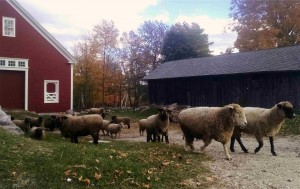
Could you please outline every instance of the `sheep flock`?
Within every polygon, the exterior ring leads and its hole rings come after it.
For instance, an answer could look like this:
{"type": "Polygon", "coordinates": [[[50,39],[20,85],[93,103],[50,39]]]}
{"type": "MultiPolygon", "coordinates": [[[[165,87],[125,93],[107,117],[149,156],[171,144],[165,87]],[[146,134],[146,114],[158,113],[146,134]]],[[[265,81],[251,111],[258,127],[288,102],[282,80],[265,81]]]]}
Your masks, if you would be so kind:
{"type": "MultiPolygon", "coordinates": [[[[270,144],[272,156],[276,156],[274,144],[274,139],[276,135],[280,130],[285,119],[293,119],[295,116],[292,103],[286,101],[275,104],[272,108],[248,107],[242,107],[238,104],[228,104],[224,106],[216,107],[190,107],[186,106],[177,110],[174,106],[157,107],[157,113],[138,120],[133,119],[130,117],[121,117],[117,116],[103,108],[92,108],[85,111],[85,113],[76,113],[69,114],[68,112],[44,116],[34,117],[27,117],[22,120],[18,120],[11,116],[13,123],[23,130],[26,135],[36,140],[45,140],[47,132],[60,131],[63,138],[70,138],[71,143],[79,143],[78,137],[91,135],[93,144],[98,144],[99,139],[112,140],[124,139],[127,135],[121,135],[126,124],[128,132],[136,132],[133,136],[143,138],[145,142],[170,142],[169,130],[174,127],[178,127],[182,131],[182,135],[185,141],[185,151],[198,151],[194,144],[194,140],[202,140],[203,144],[199,149],[200,151],[209,150],[209,144],[214,140],[222,144],[225,156],[228,161],[232,159],[229,153],[228,147],[230,146],[230,152],[235,152],[234,144],[236,140],[243,151],[248,154],[248,150],[242,142],[242,133],[245,133],[257,140],[258,144],[253,153],[258,153],[263,146],[263,138],[268,136],[270,144]]],[[[166,145],[162,144],[162,148],[166,145]]]]}

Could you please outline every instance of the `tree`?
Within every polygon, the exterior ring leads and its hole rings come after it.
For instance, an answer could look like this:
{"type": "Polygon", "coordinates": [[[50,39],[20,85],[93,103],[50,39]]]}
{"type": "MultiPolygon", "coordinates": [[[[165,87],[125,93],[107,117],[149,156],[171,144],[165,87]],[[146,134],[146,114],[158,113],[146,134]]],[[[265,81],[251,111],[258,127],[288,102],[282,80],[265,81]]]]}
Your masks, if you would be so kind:
{"type": "Polygon", "coordinates": [[[293,45],[300,43],[300,1],[286,0],[232,0],[230,9],[231,13],[230,16],[235,21],[232,30],[237,32],[238,36],[234,46],[241,51],[246,51],[263,49],[293,45]]]}
{"type": "Polygon", "coordinates": [[[162,58],[161,53],[163,45],[163,40],[165,36],[169,26],[162,22],[158,21],[146,21],[138,28],[137,33],[137,35],[142,39],[139,39],[143,42],[140,44],[140,48],[142,48],[143,57],[143,61],[148,62],[151,70],[155,69],[158,65],[158,64],[162,62],[162,58]]]}
{"type": "Polygon", "coordinates": [[[119,31],[115,26],[113,21],[102,20],[100,24],[96,25],[93,30],[93,43],[94,41],[96,48],[97,46],[97,57],[101,62],[100,66],[102,71],[101,72],[102,77],[101,80],[101,87],[98,91],[102,93],[101,96],[102,98],[100,102],[102,105],[106,105],[105,97],[106,95],[106,87],[107,81],[111,80],[113,78],[108,78],[109,74],[109,69],[114,68],[116,68],[115,64],[118,62],[116,58],[118,57],[117,53],[119,52],[117,45],[118,45],[118,41],[119,31]]]}
{"type": "Polygon", "coordinates": [[[171,27],[169,31],[167,32],[163,42],[162,53],[165,62],[175,60],[203,57],[210,55],[209,45],[212,45],[208,41],[208,35],[203,33],[205,29],[201,29],[199,25],[193,22],[190,26],[188,23],[184,22],[185,23],[177,23],[171,27]]]}

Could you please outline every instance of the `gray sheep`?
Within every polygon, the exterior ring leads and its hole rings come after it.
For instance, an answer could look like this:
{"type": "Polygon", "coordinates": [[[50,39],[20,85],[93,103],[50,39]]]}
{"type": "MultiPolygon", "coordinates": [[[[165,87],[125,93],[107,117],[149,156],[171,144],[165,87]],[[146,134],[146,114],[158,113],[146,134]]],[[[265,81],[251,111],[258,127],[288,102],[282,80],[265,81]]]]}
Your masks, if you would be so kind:
{"type": "Polygon", "coordinates": [[[201,148],[201,152],[211,143],[212,139],[222,143],[224,149],[225,155],[228,160],[232,159],[228,151],[228,147],[227,147],[233,132],[235,126],[238,126],[242,128],[246,127],[247,121],[243,109],[237,104],[230,104],[223,107],[203,107],[189,108],[182,111],[178,115],[180,127],[184,134],[186,145],[190,147],[193,152],[194,146],[193,144],[194,138],[203,140],[204,144],[201,148]]]}
{"type": "Polygon", "coordinates": [[[127,125],[129,130],[130,126],[130,117],[123,117],[111,116],[112,122],[113,123],[114,123],[118,124],[122,122],[122,123],[127,125]]]}
{"type": "Polygon", "coordinates": [[[243,144],[240,138],[241,137],[241,133],[245,133],[249,134],[254,135],[259,144],[259,145],[254,152],[256,153],[262,148],[263,144],[263,137],[269,137],[271,148],[271,153],[275,156],[277,155],[274,149],[274,145],[273,143],[274,137],[279,131],[285,119],[287,118],[291,119],[295,117],[293,109],[293,105],[289,102],[285,101],[286,102],[281,102],[277,104],[270,109],[260,108],[248,107],[244,108],[245,114],[248,122],[245,129],[235,128],[234,133],[231,139],[230,151],[234,152],[234,143],[236,139],[245,153],[248,153],[248,151],[243,144]]]}
{"type": "Polygon", "coordinates": [[[101,129],[104,136],[105,135],[109,135],[108,131],[107,130],[108,127],[111,122],[112,121],[107,120],[103,120],[103,125],[101,129]]]}
{"type": "Polygon", "coordinates": [[[90,114],[96,114],[101,115],[103,119],[104,119],[107,113],[106,114],[104,108],[91,108],[87,110],[87,113],[90,114]]]}
{"type": "Polygon", "coordinates": [[[147,123],[146,119],[141,119],[141,121],[140,119],[138,123],[139,125],[139,130],[140,136],[143,136],[144,132],[145,131],[147,127],[147,123]]]}
{"type": "Polygon", "coordinates": [[[93,138],[93,142],[94,144],[98,144],[99,134],[99,132],[103,125],[103,121],[102,116],[93,114],[94,115],[73,116],[61,116],[57,117],[57,123],[59,124],[62,136],[67,138],[71,138],[71,142],[78,143],[78,136],[84,136],[91,135],[93,138]]]}
{"type": "Polygon", "coordinates": [[[37,127],[41,127],[43,124],[43,117],[40,116],[40,117],[35,118],[37,117],[27,117],[30,118],[30,127],[36,126],[37,127]]]}
{"type": "Polygon", "coordinates": [[[56,121],[56,117],[57,116],[53,115],[44,120],[44,127],[50,130],[51,131],[52,131],[56,128],[55,119],[56,121]]]}
{"type": "Polygon", "coordinates": [[[122,122],[118,124],[112,123],[108,125],[107,130],[110,134],[111,136],[111,138],[113,138],[113,134],[115,134],[115,138],[116,138],[118,134],[120,139],[120,134],[123,127],[124,127],[122,122]]]}

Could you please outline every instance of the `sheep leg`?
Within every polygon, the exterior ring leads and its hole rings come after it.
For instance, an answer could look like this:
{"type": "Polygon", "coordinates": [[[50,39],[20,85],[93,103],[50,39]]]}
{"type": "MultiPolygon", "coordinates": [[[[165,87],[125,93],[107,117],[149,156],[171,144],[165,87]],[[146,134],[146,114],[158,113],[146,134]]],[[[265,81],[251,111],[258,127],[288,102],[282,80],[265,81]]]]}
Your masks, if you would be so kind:
{"type": "Polygon", "coordinates": [[[228,144],[223,144],[224,152],[227,160],[232,160],[232,157],[230,156],[228,148],[228,144]]]}
{"type": "Polygon", "coordinates": [[[94,144],[98,144],[99,134],[100,133],[97,134],[92,136],[93,138],[93,142],[94,144]]]}
{"type": "Polygon", "coordinates": [[[255,150],[254,152],[257,153],[263,146],[263,139],[261,138],[256,137],[259,144],[259,145],[255,150]]]}
{"type": "Polygon", "coordinates": [[[271,153],[274,155],[272,156],[277,156],[277,155],[274,148],[274,142],[273,144],[274,139],[272,135],[271,137],[269,137],[270,144],[271,148],[271,153]]]}
{"type": "Polygon", "coordinates": [[[169,143],[169,140],[168,135],[165,135],[166,144],[167,143],[169,143]]]}
{"type": "Polygon", "coordinates": [[[231,152],[235,152],[234,147],[235,140],[235,136],[233,134],[231,138],[230,148],[231,152]]]}
{"type": "Polygon", "coordinates": [[[236,139],[238,142],[242,150],[246,153],[248,153],[248,151],[244,145],[243,144],[240,137],[238,136],[237,135],[236,139]]]}
{"type": "Polygon", "coordinates": [[[204,142],[204,144],[205,145],[201,146],[200,150],[203,151],[211,142],[211,140],[203,140],[204,142]]]}

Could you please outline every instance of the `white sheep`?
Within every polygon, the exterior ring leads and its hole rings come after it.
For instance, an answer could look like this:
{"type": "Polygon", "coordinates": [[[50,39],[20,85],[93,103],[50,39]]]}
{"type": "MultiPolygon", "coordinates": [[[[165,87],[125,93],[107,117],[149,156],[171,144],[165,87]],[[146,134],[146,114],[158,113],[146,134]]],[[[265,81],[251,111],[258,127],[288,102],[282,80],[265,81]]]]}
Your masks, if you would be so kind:
{"type": "Polygon", "coordinates": [[[241,133],[245,133],[249,134],[254,135],[259,144],[259,145],[254,152],[256,153],[262,148],[263,144],[263,137],[269,137],[271,148],[271,153],[275,156],[277,155],[274,149],[274,142],[273,144],[274,137],[279,131],[285,119],[287,118],[291,119],[295,117],[293,106],[290,102],[286,101],[285,102],[281,102],[277,104],[270,109],[250,107],[243,108],[248,122],[245,129],[235,128],[233,135],[231,139],[230,150],[234,153],[234,143],[236,139],[245,153],[248,153],[248,151],[243,144],[240,138],[241,137],[241,133]]]}
{"type": "Polygon", "coordinates": [[[169,117],[172,111],[164,107],[161,108],[158,108],[159,113],[151,116],[147,117],[146,122],[147,140],[147,142],[154,141],[154,142],[158,139],[159,143],[160,141],[160,135],[161,135],[165,136],[167,144],[168,142],[169,144],[168,133],[168,129],[170,126],[170,121],[169,117]]]}
{"type": "Polygon", "coordinates": [[[182,111],[178,114],[179,122],[180,126],[183,132],[185,137],[186,145],[190,147],[193,152],[194,146],[193,144],[194,138],[203,140],[204,144],[201,148],[201,152],[211,143],[212,139],[222,143],[224,149],[225,155],[228,160],[232,159],[229,154],[227,146],[229,142],[233,132],[235,126],[239,126],[242,128],[246,127],[247,121],[243,109],[237,104],[230,104],[223,107],[203,107],[189,108],[182,111]]]}
{"type": "Polygon", "coordinates": [[[117,124],[116,123],[112,123],[108,125],[107,130],[110,134],[111,136],[111,138],[113,138],[113,134],[115,134],[115,138],[116,138],[118,134],[120,139],[120,134],[122,129],[123,129],[124,126],[122,122],[121,122],[117,124]]]}

